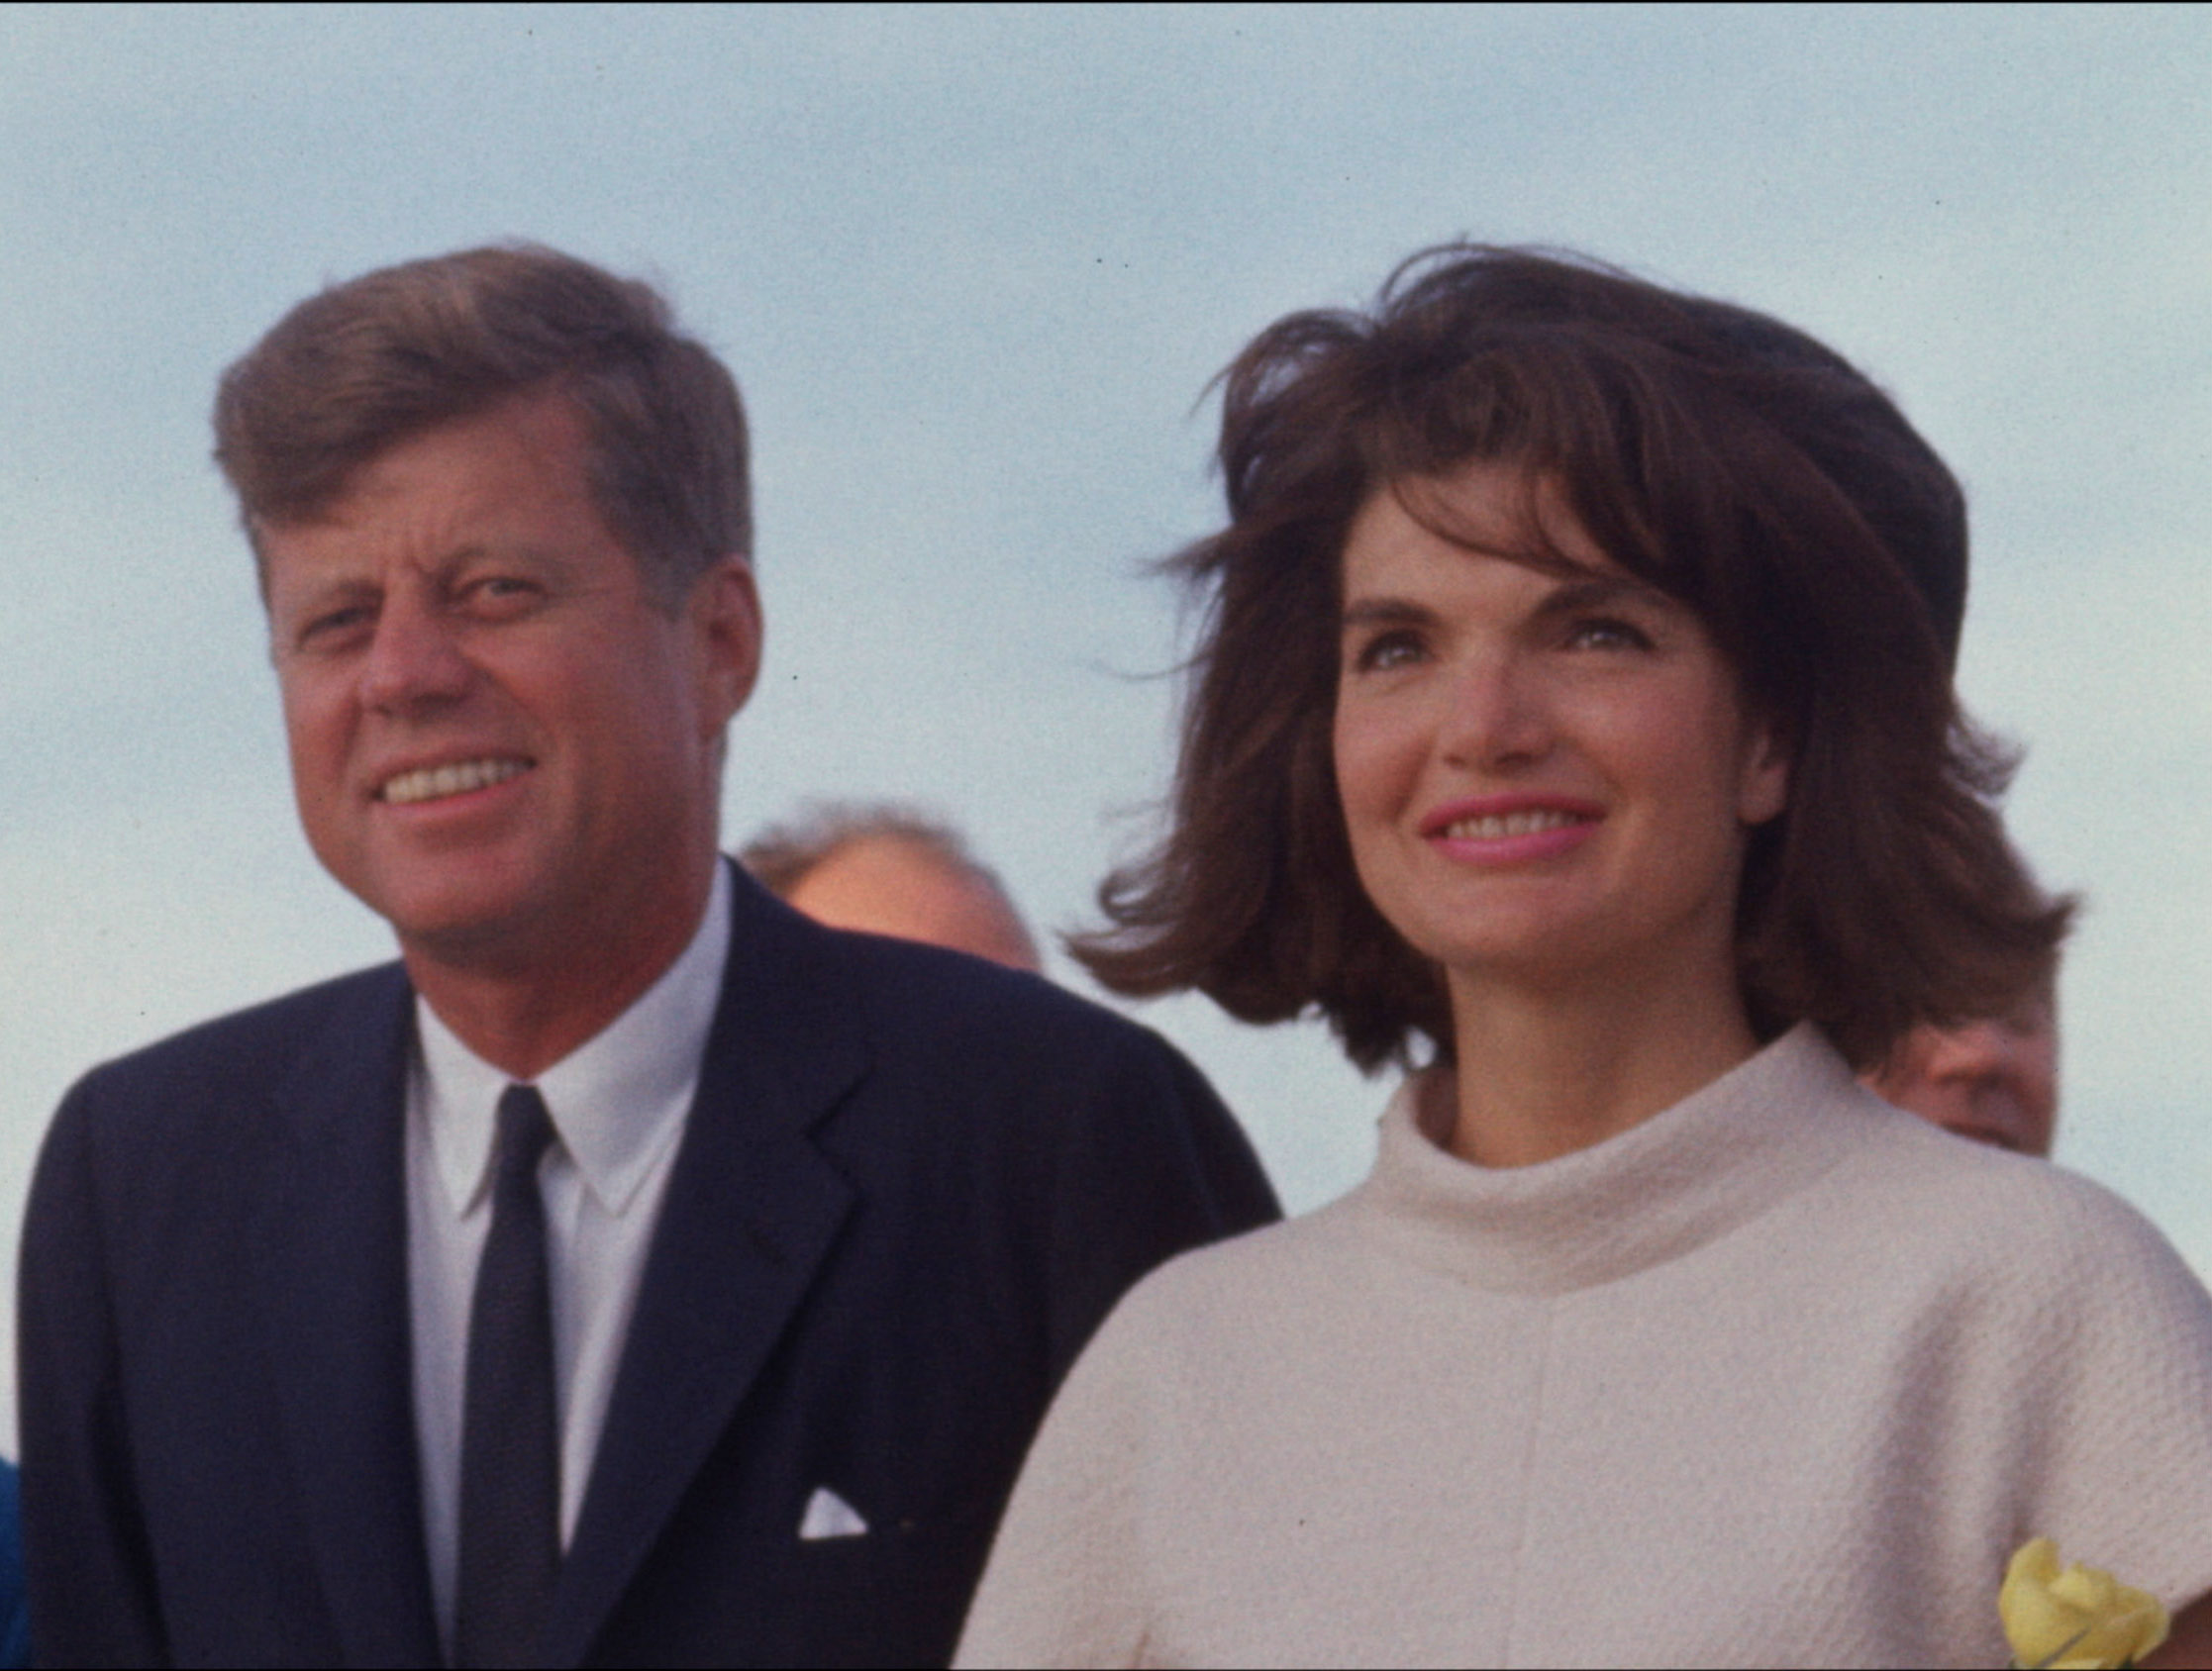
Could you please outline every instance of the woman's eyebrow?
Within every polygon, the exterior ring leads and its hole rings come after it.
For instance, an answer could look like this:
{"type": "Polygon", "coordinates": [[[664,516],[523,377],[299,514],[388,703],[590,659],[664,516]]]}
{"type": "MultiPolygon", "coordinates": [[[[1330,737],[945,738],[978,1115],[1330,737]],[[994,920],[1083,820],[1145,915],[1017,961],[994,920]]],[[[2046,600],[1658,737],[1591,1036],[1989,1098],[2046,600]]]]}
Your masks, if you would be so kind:
{"type": "Polygon", "coordinates": [[[1433,624],[1438,619],[1433,610],[1407,600],[1384,597],[1356,600],[1345,607],[1341,624],[1344,631],[1382,626],[1416,626],[1433,624]]]}
{"type": "Polygon", "coordinates": [[[1642,581],[1627,577],[1594,575],[1563,582],[1538,606],[1538,615],[1549,616],[1633,604],[1663,608],[1673,602],[1668,595],[1642,581]]]}

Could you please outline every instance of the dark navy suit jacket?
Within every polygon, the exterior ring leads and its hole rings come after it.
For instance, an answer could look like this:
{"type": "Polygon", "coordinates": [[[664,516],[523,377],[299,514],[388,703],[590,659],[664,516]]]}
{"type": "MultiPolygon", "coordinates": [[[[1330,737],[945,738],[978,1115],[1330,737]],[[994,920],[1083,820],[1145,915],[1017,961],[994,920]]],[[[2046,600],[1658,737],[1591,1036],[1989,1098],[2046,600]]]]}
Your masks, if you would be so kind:
{"type": "MultiPolygon", "coordinates": [[[[817,929],[740,876],[725,988],[542,1652],[547,1664],[897,1664],[947,1659],[1025,1447],[1061,1373],[1121,1292],[1170,1253],[1273,1218],[1274,1202],[1248,1146],[1198,1072],[1152,1034],[1036,980],[945,951],[817,929]],[[802,1541],[797,1528],[818,1487],[858,1511],[865,1534],[802,1541]]],[[[392,964],[207,1025],[88,1074],[66,1097],[45,1144],[25,1229],[20,1303],[24,1497],[35,1653],[42,1663],[434,1665],[439,1655],[423,1543],[412,1394],[401,1139],[413,993],[392,964]]]]}
{"type": "Polygon", "coordinates": [[[29,1634],[25,1599],[19,1502],[19,1476],[15,1465],[0,1459],[0,1669],[29,1665],[29,1634]]]}

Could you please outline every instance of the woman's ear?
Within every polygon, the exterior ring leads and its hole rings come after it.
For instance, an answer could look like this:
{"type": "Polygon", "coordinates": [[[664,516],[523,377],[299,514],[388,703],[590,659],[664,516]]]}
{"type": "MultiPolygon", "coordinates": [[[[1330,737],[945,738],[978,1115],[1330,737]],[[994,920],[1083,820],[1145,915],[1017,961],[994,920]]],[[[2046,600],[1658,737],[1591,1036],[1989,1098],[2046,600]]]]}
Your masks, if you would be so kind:
{"type": "Polygon", "coordinates": [[[1778,816],[1787,805],[1793,751],[1780,727],[1767,720],[1754,719],[1748,728],[1739,784],[1738,817],[1746,827],[1757,827],[1778,816]]]}

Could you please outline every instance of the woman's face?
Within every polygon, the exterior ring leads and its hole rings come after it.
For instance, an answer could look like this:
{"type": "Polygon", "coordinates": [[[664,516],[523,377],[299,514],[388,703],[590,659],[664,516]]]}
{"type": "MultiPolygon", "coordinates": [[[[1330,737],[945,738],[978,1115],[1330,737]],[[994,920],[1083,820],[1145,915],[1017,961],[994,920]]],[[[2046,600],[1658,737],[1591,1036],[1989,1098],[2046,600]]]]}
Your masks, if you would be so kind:
{"type": "MultiPolygon", "coordinates": [[[[1412,945],[1457,975],[1542,982],[1564,977],[1681,978],[1701,969],[1732,981],[1737,883],[1749,829],[1783,809],[1788,764],[1766,730],[1744,715],[1736,678],[1691,611],[1610,562],[1548,488],[1536,500],[1550,543],[1589,573],[1554,575],[1442,539],[1406,511],[1396,490],[1377,493],[1354,521],[1343,555],[1345,608],[1333,745],[1340,792],[1357,870],[1372,903],[1412,945]]],[[[1525,544],[1526,476],[1514,466],[1484,463],[1403,488],[1473,545],[1504,550],[1525,544]]]]}

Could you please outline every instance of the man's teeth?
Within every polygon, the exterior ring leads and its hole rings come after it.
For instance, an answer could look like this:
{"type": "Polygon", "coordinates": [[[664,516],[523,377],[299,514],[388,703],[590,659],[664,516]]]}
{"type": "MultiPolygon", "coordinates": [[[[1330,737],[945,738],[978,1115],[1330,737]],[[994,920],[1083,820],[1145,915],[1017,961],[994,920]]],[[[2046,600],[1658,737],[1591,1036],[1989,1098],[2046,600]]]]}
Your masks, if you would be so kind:
{"type": "Polygon", "coordinates": [[[505,781],[528,769],[528,761],[511,758],[490,758],[441,765],[401,774],[387,781],[379,794],[387,804],[409,804],[484,788],[505,781]]]}
{"type": "Polygon", "coordinates": [[[1458,840],[1492,840],[1544,832],[1587,821],[1582,816],[1566,812],[1565,811],[1528,811],[1457,821],[1447,827],[1445,834],[1448,838],[1458,840]]]}

